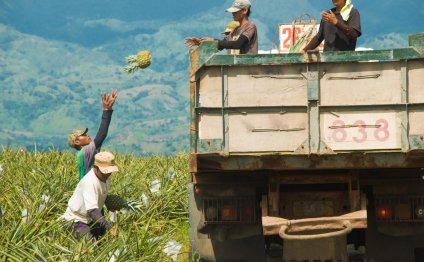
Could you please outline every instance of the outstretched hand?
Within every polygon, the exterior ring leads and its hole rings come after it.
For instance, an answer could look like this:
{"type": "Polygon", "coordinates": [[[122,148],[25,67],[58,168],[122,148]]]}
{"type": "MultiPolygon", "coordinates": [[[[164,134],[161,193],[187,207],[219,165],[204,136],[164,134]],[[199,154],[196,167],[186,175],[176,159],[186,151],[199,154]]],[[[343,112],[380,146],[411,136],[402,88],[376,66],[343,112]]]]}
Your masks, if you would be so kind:
{"type": "Polygon", "coordinates": [[[200,38],[192,37],[189,37],[185,38],[185,45],[188,47],[196,46],[200,44],[200,38]]]}
{"type": "Polygon", "coordinates": [[[108,95],[107,95],[104,93],[101,95],[102,101],[103,110],[111,110],[116,99],[118,95],[117,94],[117,90],[112,90],[110,94],[108,95]]]}
{"type": "Polygon", "coordinates": [[[196,45],[197,46],[204,42],[209,41],[217,41],[216,39],[209,37],[195,38],[197,37],[188,37],[184,39],[186,40],[185,44],[187,47],[191,47],[196,45]]]}

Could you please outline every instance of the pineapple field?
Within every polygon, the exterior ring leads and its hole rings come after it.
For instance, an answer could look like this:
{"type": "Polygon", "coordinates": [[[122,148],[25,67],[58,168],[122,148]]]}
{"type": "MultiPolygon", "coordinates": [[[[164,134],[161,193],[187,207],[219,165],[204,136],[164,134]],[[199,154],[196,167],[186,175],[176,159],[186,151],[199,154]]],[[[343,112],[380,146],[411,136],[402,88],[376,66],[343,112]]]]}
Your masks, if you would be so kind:
{"type": "Polygon", "coordinates": [[[120,211],[110,212],[105,208],[106,219],[112,224],[112,228],[117,231],[117,235],[107,234],[94,244],[85,238],[76,240],[63,222],[58,219],[64,212],[78,180],[78,175],[74,153],[57,151],[43,152],[28,152],[5,148],[0,150],[0,261],[189,261],[188,214],[187,192],[188,154],[179,154],[170,157],[164,156],[140,157],[127,154],[115,154],[120,171],[113,174],[109,192],[115,199],[114,204],[122,202],[120,211]]]}

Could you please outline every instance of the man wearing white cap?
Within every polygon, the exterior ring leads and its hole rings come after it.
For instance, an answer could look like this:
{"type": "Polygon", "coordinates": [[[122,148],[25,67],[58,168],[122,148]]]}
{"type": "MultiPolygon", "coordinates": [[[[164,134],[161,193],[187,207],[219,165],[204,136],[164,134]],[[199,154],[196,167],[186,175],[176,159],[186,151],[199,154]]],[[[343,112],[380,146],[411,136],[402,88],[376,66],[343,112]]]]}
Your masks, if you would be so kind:
{"type": "Polygon", "coordinates": [[[321,13],[322,17],[320,25],[319,32],[312,39],[303,50],[305,52],[309,50],[314,50],[324,39],[324,51],[355,51],[357,39],[361,34],[360,12],[352,6],[351,0],[332,0],[333,4],[335,7],[325,12],[321,13]]]}
{"type": "Polygon", "coordinates": [[[210,37],[196,38],[192,37],[186,38],[186,45],[189,47],[199,44],[206,41],[214,41],[218,43],[218,50],[227,49],[237,49],[239,54],[258,54],[258,39],[256,25],[252,22],[249,19],[251,4],[249,0],[235,0],[230,8],[225,11],[232,13],[233,20],[239,22],[240,25],[233,30],[224,40],[218,40],[210,37]]]}
{"type": "Polygon", "coordinates": [[[106,233],[107,230],[111,227],[107,220],[104,217],[101,211],[105,202],[108,192],[110,182],[109,178],[113,172],[117,172],[118,168],[115,163],[115,156],[111,153],[106,151],[95,154],[94,166],[79,182],[75,190],[68,203],[68,206],[64,214],[61,218],[72,223],[74,234],[76,238],[86,235],[91,239],[97,239],[106,233]]]}

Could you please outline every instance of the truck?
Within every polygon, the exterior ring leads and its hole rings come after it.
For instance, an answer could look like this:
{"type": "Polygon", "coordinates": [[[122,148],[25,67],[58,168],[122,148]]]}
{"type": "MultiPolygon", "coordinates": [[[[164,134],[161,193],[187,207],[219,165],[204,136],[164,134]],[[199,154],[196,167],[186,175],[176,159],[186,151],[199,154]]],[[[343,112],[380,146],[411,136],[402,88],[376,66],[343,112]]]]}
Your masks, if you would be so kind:
{"type": "Polygon", "coordinates": [[[409,47],[383,50],[244,55],[230,55],[219,53],[214,42],[206,42],[190,52],[190,108],[189,207],[191,256],[201,261],[300,261],[424,261],[424,89],[424,34],[408,35],[409,47]]]}

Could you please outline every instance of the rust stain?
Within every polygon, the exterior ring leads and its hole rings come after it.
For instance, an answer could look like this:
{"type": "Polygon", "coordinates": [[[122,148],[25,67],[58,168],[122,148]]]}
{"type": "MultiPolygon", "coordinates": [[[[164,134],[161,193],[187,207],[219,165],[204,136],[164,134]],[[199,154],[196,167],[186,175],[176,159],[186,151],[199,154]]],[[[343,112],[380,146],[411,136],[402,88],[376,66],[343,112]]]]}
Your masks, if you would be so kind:
{"type": "Polygon", "coordinates": [[[261,170],[294,170],[317,169],[358,169],[381,168],[418,168],[424,166],[424,151],[419,152],[399,153],[394,153],[386,152],[369,154],[363,153],[352,153],[325,155],[249,155],[238,155],[220,156],[218,155],[198,156],[197,168],[200,170],[233,170],[237,171],[242,170],[248,171],[261,170]]]}
{"type": "Polygon", "coordinates": [[[189,159],[189,172],[196,172],[198,171],[197,164],[197,158],[195,154],[190,154],[189,159]]]}
{"type": "Polygon", "coordinates": [[[199,66],[198,64],[199,58],[199,52],[198,48],[194,48],[196,49],[190,49],[189,54],[190,60],[189,69],[190,74],[190,78],[194,77],[195,74],[199,66]]]}

